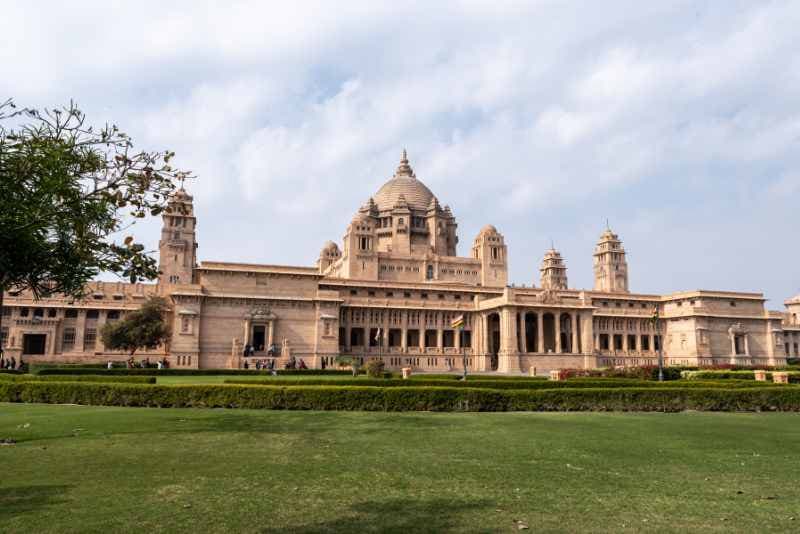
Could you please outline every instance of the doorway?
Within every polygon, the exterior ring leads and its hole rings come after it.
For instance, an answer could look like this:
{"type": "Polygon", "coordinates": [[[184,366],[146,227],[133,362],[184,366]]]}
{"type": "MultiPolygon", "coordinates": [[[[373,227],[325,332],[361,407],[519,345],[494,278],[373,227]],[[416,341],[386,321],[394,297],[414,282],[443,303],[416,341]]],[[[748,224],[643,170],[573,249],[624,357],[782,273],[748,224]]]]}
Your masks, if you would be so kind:
{"type": "Polygon", "coordinates": [[[23,334],[23,354],[30,355],[41,355],[45,354],[46,342],[46,334],[23,334]]]}

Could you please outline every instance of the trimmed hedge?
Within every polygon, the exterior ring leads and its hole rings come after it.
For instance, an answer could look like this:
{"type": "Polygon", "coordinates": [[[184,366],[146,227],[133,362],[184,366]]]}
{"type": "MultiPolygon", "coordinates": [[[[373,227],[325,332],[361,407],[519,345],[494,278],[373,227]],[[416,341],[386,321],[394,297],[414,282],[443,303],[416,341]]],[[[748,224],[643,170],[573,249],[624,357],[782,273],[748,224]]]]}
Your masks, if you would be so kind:
{"type": "MultiPolygon", "coordinates": [[[[507,375],[468,374],[467,381],[484,380],[525,381],[546,381],[549,377],[541,376],[507,375]]],[[[411,380],[419,380],[423,381],[434,380],[461,380],[462,374],[436,374],[430,373],[428,374],[413,374],[408,378],[411,380]]],[[[393,377],[401,378],[400,374],[394,373],[393,377]]]]}
{"type": "MultiPolygon", "coordinates": [[[[684,372],[685,378],[689,380],[729,380],[733,379],[740,380],[755,380],[755,372],[750,370],[736,370],[734,371],[692,371],[684,372]]],[[[796,371],[787,371],[789,376],[789,381],[795,383],[800,383],[800,372],[796,371]]],[[[772,380],[772,375],[773,371],[766,371],[766,376],[767,380],[772,380]]]]}
{"type": "Polygon", "coordinates": [[[119,383],[156,384],[156,377],[150,376],[119,376],[85,375],[36,375],[24,374],[22,375],[12,375],[0,376],[0,381],[25,382],[35,381],[36,382],[88,382],[119,383]]]}
{"type": "Polygon", "coordinates": [[[119,406],[167,407],[244,408],[310,410],[416,411],[649,411],[672,412],[687,410],[730,411],[800,411],[800,388],[780,387],[726,389],[718,388],[603,388],[531,390],[490,390],[471,388],[437,387],[306,387],[202,386],[152,386],[132,384],[108,384],[65,382],[31,382],[0,382],[0,401],[119,406]]]}
{"type": "Polygon", "coordinates": [[[562,381],[543,381],[477,380],[470,381],[436,380],[414,381],[398,379],[330,379],[322,380],[308,379],[300,380],[288,378],[273,378],[264,380],[225,379],[225,384],[257,386],[317,386],[340,387],[380,387],[433,388],[437,387],[490,389],[501,390],[524,390],[606,388],[655,388],[659,387],[672,388],[727,388],[760,387],[781,387],[775,384],[741,380],[713,381],[674,381],[661,383],[643,380],[625,379],[589,379],[581,378],[562,381]]]}
{"type": "MultiPolygon", "coordinates": [[[[71,367],[56,367],[54,368],[43,368],[34,373],[40,376],[45,375],[92,375],[115,376],[219,376],[223,375],[238,376],[270,376],[272,372],[240,369],[177,369],[135,368],[131,369],[121,368],[106,369],[71,367]]],[[[313,376],[325,376],[332,375],[351,376],[351,371],[308,369],[310,370],[277,370],[277,375],[290,376],[294,375],[313,376]]]]}

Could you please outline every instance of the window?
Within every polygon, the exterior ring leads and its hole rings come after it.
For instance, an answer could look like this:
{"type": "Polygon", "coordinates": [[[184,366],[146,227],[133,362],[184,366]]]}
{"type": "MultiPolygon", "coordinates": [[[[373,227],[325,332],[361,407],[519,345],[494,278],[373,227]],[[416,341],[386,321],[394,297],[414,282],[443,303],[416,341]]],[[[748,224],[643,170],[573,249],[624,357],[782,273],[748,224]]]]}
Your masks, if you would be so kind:
{"type": "Polygon", "coordinates": [[[608,307],[608,303],[607,301],[603,301],[602,304],[602,306],[607,307],[608,307]]]}
{"type": "Polygon", "coordinates": [[[115,320],[119,320],[120,314],[118,310],[111,310],[107,312],[107,320],[111,321],[115,320]]]}
{"type": "Polygon", "coordinates": [[[44,316],[44,310],[41,308],[35,308],[33,314],[34,318],[43,318],[44,316]]]}
{"type": "Polygon", "coordinates": [[[426,275],[426,279],[431,280],[433,279],[434,272],[434,268],[432,265],[428,265],[427,268],[426,275]]]}
{"type": "Polygon", "coordinates": [[[617,308],[621,307],[621,302],[616,302],[615,304],[617,308]]]}
{"type": "Polygon", "coordinates": [[[375,296],[375,291],[368,291],[368,296],[373,297],[375,296]]]}
{"type": "Polygon", "coordinates": [[[404,298],[411,298],[411,293],[409,292],[404,292],[404,298]]]}
{"type": "Polygon", "coordinates": [[[2,310],[2,314],[4,317],[8,317],[12,315],[12,309],[9,307],[3,307],[2,310]]]}
{"type": "Polygon", "coordinates": [[[385,296],[388,298],[394,297],[393,296],[393,292],[386,292],[385,296]]]}
{"type": "Polygon", "coordinates": [[[96,300],[103,300],[104,297],[103,294],[94,294],[93,297],[96,300]]]}
{"type": "Polygon", "coordinates": [[[86,328],[84,336],[84,350],[92,350],[95,348],[97,331],[93,328],[86,328]]]}
{"type": "Polygon", "coordinates": [[[9,329],[6,327],[2,327],[2,329],[0,329],[0,347],[5,347],[7,343],[9,329]]]}
{"type": "Polygon", "coordinates": [[[730,306],[732,307],[736,307],[736,302],[734,301],[730,301],[730,306]]]}
{"type": "Polygon", "coordinates": [[[457,294],[453,296],[454,300],[461,300],[462,296],[457,294]]]}
{"type": "Polygon", "coordinates": [[[49,308],[47,314],[49,318],[55,318],[57,315],[57,309],[55,308],[49,308]]]}
{"type": "Polygon", "coordinates": [[[29,309],[25,307],[20,309],[20,316],[23,317],[28,317],[29,315],[29,309]]]}
{"type": "Polygon", "coordinates": [[[682,302],[680,301],[679,301],[676,303],[678,307],[681,307],[682,306],[682,302]]]}
{"type": "Polygon", "coordinates": [[[99,315],[99,311],[95,309],[91,309],[86,311],[86,318],[89,319],[98,319],[99,315]]]}
{"type": "Polygon", "coordinates": [[[428,294],[426,293],[421,293],[420,296],[421,299],[426,299],[428,298],[428,294]]]}
{"type": "Polygon", "coordinates": [[[443,300],[445,299],[445,295],[443,294],[439,294],[437,295],[439,300],[443,300]]]}
{"type": "Polygon", "coordinates": [[[69,308],[65,310],[65,318],[77,318],[78,314],[78,309],[69,308]]]}
{"type": "Polygon", "coordinates": [[[631,302],[628,304],[629,308],[633,308],[634,306],[634,304],[635,303],[631,302]]]}
{"type": "Polygon", "coordinates": [[[124,296],[119,294],[115,294],[114,296],[113,294],[113,299],[119,301],[124,299],[124,296]]]}
{"type": "Polygon", "coordinates": [[[398,225],[400,226],[404,225],[404,218],[400,217],[398,220],[398,225]]]}
{"type": "Polygon", "coordinates": [[[76,333],[75,328],[70,327],[64,329],[62,339],[62,351],[66,352],[70,351],[74,348],[76,333]]]}
{"type": "Polygon", "coordinates": [[[181,333],[187,334],[191,332],[191,319],[188,315],[183,315],[181,318],[181,333]]]}

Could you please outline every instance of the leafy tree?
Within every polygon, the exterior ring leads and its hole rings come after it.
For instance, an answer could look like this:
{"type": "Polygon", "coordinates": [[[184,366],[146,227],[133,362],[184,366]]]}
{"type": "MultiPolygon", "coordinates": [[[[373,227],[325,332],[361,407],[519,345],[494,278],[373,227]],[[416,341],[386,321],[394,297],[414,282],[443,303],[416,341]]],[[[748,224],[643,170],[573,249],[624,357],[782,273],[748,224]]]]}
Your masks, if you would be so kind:
{"type": "Polygon", "coordinates": [[[138,220],[168,211],[167,198],[189,174],[172,168],[169,163],[175,153],[134,151],[132,139],[113,124],[97,129],[86,125],[86,117],[73,102],[65,108],[42,110],[17,108],[12,100],[0,103],[0,308],[4,292],[29,290],[38,298],[58,293],[79,297],[83,295],[86,282],[102,272],[114,272],[133,283],[158,276],[157,263],[132,236],[121,237],[138,220]]]}
{"type": "Polygon", "coordinates": [[[154,349],[169,339],[170,331],[164,317],[168,310],[167,302],[161,297],[151,297],[138,309],[129,313],[123,319],[105,324],[101,332],[103,342],[107,349],[114,350],[125,350],[132,357],[136,351],[143,348],[154,349]]]}

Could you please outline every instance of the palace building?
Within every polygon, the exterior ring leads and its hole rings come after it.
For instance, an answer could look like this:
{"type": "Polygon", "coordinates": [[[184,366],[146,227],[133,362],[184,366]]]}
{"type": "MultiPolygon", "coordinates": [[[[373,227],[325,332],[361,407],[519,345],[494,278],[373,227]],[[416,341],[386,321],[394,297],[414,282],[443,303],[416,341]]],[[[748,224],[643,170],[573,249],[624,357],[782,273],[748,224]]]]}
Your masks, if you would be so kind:
{"type": "Polygon", "coordinates": [[[137,353],[137,357],[167,358],[173,368],[241,368],[246,360],[275,359],[278,367],[293,357],[315,368],[332,366],[337,355],[383,359],[389,368],[411,367],[419,372],[459,370],[465,361],[471,372],[545,373],[552,369],[655,364],[660,349],[667,365],[736,364],[774,366],[800,356],[800,295],[785,302],[785,312],[768,311],[761,293],[695,290],[665,295],[633,293],[629,286],[626,252],[620,237],[609,228],[602,230],[593,252],[594,288],[578,289],[569,287],[566,261],[554,247],[545,252],[536,284],[520,287],[509,284],[507,244],[500,230],[486,224],[471,243],[468,256],[458,256],[458,224],[452,209],[440,201],[416,176],[404,152],[395,174],[354,213],[340,245],[329,240],[321,249],[316,266],[285,266],[206,261],[198,263],[197,223],[192,198],[182,187],[170,200],[174,209],[164,216],[159,246],[161,275],[157,284],[91,282],[82,301],[58,297],[36,300],[29,293],[5,293],[1,339],[6,356],[33,362],[101,362],[126,359],[127,355],[105,350],[99,337],[103,325],[138,307],[149,295],[162,295],[171,302],[171,342],[157,351],[137,353]]]}

